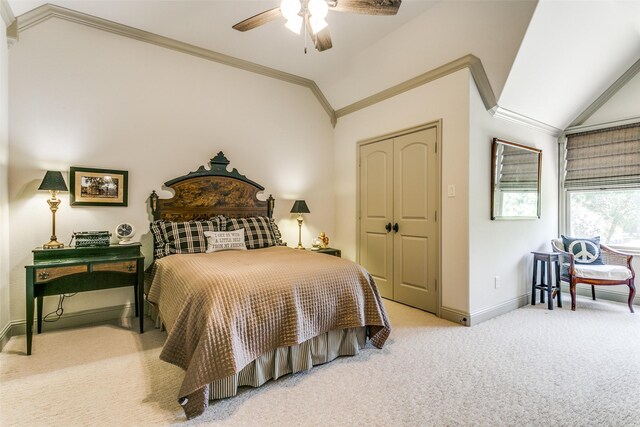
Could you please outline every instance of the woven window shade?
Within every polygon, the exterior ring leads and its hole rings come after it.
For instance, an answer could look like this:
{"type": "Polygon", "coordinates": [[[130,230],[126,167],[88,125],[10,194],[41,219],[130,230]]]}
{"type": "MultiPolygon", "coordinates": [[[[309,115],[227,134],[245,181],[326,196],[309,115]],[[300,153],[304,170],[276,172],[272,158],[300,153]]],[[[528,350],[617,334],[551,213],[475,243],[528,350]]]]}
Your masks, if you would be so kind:
{"type": "Polygon", "coordinates": [[[565,156],[565,174],[564,185],[565,189],[616,188],[635,186],[640,186],[640,123],[631,124],[603,130],[593,131],[568,135],[565,156]]]}
{"type": "Polygon", "coordinates": [[[502,145],[502,157],[498,163],[500,166],[498,186],[501,190],[524,191],[538,191],[538,153],[507,145],[502,145]]]}

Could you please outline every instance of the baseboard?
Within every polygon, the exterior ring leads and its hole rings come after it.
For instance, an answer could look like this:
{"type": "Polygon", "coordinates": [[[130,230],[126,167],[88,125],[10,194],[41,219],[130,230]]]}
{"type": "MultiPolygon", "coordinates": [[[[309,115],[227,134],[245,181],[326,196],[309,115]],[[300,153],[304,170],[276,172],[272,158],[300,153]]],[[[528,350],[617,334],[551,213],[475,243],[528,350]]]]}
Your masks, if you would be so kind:
{"type": "MultiPolygon", "coordinates": [[[[133,304],[127,304],[123,305],[113,306],[96,309],[86,310],[64,314],[57,322],[43,322],[43,331],[49,331],[59,329],[76,327],[94,323],[98,323],[118,319],[122,319],[135,316],[135,309],[133,304]]],[[[10,323],[10,327],[6,341],[0,336],[2,340],[2,347],[10,337],[20,335],[26,334],[26,320],[18,320],[10,323]]],[[[34,321],[34,334],[36,330],[36,326],[34,321]]]]}
{"type": "Polygon", "coordinates": [[[458,310],[447,307],[441,307],[440,312],[440,317],[446,320],[462,325],[466,326],[470,326],[469,321],[470,317],[469,314],[458,310]]]}
{"type": "MultiPolygon", "coordinates": [[[[596,298],[611,301],[627,304],[628,302],[628,286],[624,292],[612,290],[605,286],[595,286],[596,298]]],[[[576,289],[577,295],[584,296],[591,298],[591,286],[589,285],[577,284],[576,289]]],[[[567,283],[563,282],[561,286],[561,290],[567,297],[570,295],[569,286],[567,283]]],[[[640,305],[640,294],[637,293],[633,302],[634,305],[640,305]]]]}
{"type": "Polygon", "coordinates": [[[11,333],[12,329],[12,323],[8,322],[3,328],[1,332],[0,333],[0,353],[4,347],[8,342],[12,335],[11,333]]]}
{"type": "Polygon", "coordinates": [[[529,295],[525,294],[494,306],[483,309],[473,313],[469,317],[469,326],[474,326],[485,321],[527,305],[529,302],[529,295]]]}

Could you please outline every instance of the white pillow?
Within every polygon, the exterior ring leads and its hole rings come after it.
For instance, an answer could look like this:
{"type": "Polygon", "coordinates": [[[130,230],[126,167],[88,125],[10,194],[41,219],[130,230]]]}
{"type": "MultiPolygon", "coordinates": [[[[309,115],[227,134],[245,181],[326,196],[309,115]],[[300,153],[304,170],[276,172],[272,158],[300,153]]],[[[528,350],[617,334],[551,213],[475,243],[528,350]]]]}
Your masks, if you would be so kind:
{"type": "Polygon", "coordinates": [[[206,253],[210,253],[225,250],[246,250],[245,239],[245,232],[244,228],[232,231],[220,231],[216,232],[210,231],[203,232],[207,240],[207,246],[206,253]]]}

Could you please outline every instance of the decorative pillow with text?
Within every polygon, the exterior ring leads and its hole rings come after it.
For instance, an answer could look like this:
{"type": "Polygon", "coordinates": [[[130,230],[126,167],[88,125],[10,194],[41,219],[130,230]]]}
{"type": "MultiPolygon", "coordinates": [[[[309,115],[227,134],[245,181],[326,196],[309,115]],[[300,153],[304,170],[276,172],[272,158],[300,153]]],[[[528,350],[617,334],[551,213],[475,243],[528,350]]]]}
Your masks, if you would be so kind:
{"type": "Polygon", "coordinates": [[[206,253],[210,253],[218,251],[231,250],[247,250],[245,243],[245,231],[242,227],[241,229],[230,231],[208,231],[204,233],[207,240],[207,246],[206,253]]]}

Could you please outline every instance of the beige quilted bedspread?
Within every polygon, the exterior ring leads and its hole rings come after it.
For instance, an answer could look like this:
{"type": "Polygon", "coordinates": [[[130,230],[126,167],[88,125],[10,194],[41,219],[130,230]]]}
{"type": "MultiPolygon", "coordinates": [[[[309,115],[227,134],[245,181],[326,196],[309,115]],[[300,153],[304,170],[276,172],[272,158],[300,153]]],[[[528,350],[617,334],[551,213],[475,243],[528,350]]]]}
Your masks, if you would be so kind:
{"type": "Polygon", "coordinates": [[[172,255],[155,261],[150,277],[148,300],[157,307],[168,332],[168,337],[160,356],[162,360],[179,366],[186,371],[179,393],[179,399],[188,418],[201,414],[208,406],[208,383],[236,373],[261,354],[278,347],[295,345],[333,329],[368,326],[372,343],[381,349],[389,335],[390,327],[378,290],[368,272],[353,262],[341,258],[283,247],[271,247],[247,251],[226,251],[207,254],[172,255]]]}

